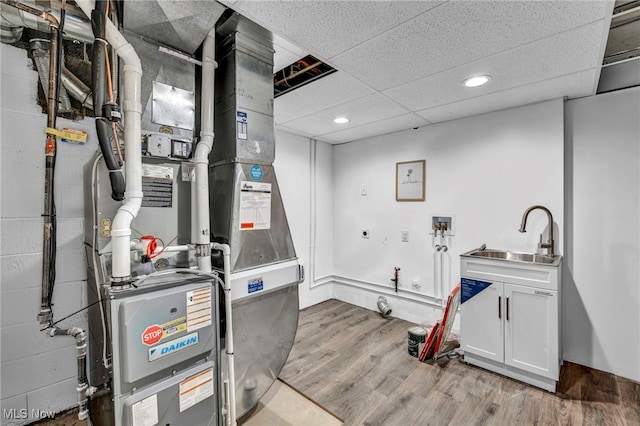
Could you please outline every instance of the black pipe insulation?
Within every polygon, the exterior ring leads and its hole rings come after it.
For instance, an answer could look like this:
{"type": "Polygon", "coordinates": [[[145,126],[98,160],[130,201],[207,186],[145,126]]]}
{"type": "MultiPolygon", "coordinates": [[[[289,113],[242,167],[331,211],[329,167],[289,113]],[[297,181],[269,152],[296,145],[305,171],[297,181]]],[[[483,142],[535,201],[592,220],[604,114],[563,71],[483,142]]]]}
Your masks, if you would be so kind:
{"type": "Polygon", "coordinates": [[[105,24],[106,0],[97,0],[91,15],[92,28],[95,39],[92,50],[92,75],[94,112],[96,117],[95,124],[100,148],[106,165],[109,171],[112,193],[112,198],[117,201],[121,201],[124,199],[125,187],[125,182],[123,173],[116,159],[113,151],[110,137],[111,133],[111,123],[104,114],[103,109],[107,95],[105,50],[107,44],[105,38],[105,24]]]}
{"type": "MultiPolygon", "coordinates": [[[[41,307],[37,318],[42,331],[49,327],[53,317],[51,302],[56,274],[56,213],[54,197],[54,186],[56,151],[56,137],[48,133],[45,148],[45,174],[44,197],[43,230],[43,260],[41,290],[41,307]]],[[[56,76],[59,45],[59,32],[58,23],[50,24],[50,45],[49,82],[47,98],[47,128],[56,128],[58,89],[56,76]]]]}

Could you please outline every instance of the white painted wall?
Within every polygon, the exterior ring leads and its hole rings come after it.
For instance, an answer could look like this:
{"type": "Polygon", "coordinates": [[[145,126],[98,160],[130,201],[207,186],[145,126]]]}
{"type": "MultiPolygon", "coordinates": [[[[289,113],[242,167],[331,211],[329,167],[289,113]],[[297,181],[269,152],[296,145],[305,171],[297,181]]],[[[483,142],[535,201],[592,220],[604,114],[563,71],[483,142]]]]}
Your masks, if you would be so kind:
{"type": "MultiPolygon", "coordinates": [[[[434,272],[440,261],[434,249],[436,242],[430,234],[429,213],[454,214],[456,234],[445,241],[449,248],[444,257],[445,297],[459,280],[459,255],[486,242],[487,247],[520,251],[536,251],[539,235],[547,226],[547,217],[541,210],[530,214],[526,234],[517,233],[525,208],[540,203],[552,211],[557,228],[563,230],[563,100],[552,101],[457,120],[341,145],[334,147],[334,273],[336,277],[335,298],[376,310],[377,295],[386,294],[395,316],[416,322],[440,319],[439,287],[434,272]],[[395,202],[395,162],[426,159],[426,200],[422,202],[395,202]],[[395,266],[400,267],[400,293],[394,294],[390,280],[395,266]],[[409,230],[409,242],[401,242],[401,230],[409,230]],[[370,230],[370,239],[361,238],[361,229],[370,230]],[[422,285],[418,290],[411,286],[415,279],[422,285]],[[367,196],[360,195],[363,184],[367,186],[367,196]]],[[[556,231],[556,252],[562,252],[562,240],[556,231]]]]}
{"type": "MultiPolygon", "coordinates": [[[[44,153],[46,117],[36,103],[37,91],[37,73],[32,68],[25,51],[5,44],[0,44],[0,91],[2,95],[0,118],[0,227],[1,369],[0,392],[2,409],[35,409],[59,411],[74,406],[76,402],[76,365],[75,340],[63,336],[52,338],[41,334],[36,319],[40,305],[43,228],[41,215],[44,209],[44,153]]],[[[57,280],[53,297],[55,320],[86,306],[86,265],[83,244],[83,167],[97,149],[93,120],[74,122],[58,119],[58,127],[70,127],[86,131],[90,134],[88,143],[84,146],[59,143],[58,148],[55,201],[57,208],[58,232],[57,280]]],[[[62,327],[77,325],[86,329],[86,316],[81,314],[61,323],[62,327]]],[[[2,416],[2,425],[13,421],[2,416]]],[[[31,416],[17,423],[35,420],[31,416]]]]}
{"type": "Polygon", "coordinates": [[[332,298],[332,287],[328,285],[316,285],[313,278],[314,272],[316,277],[329,274],[332,269],[333,216],[332,185],[332,145],[319,142],[315,143],[315,187],[310,186],[314,169],[312,161],[313,142],[306,138],[278,131],[276,135],[276,158],[274,166],[283,199],[284,206],[297,255],[303,262],[305,267],[305,281],[299,285],[299,300],[301,309],[332,298]],[[312,257],[312,199],[315,190],[316,229],[315,248],[316,255],[312,257]]]}
{"type": "Polygon", "coordinates": [[[587,98],[569,101],[566,108],[567,156],[566,224],[566,259],[564,274],[564,329],[564,359],[640,381],[640,118],[640,87],[587,98]]]}

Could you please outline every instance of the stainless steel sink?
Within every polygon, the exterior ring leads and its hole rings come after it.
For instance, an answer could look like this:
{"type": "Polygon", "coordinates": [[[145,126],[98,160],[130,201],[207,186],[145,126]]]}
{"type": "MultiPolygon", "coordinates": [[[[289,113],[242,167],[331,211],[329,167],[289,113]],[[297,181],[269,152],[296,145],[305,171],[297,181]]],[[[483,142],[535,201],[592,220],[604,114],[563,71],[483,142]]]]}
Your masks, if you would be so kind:
{"type": "Polygon", "coordinates": [[[476,258],[482,258],[494,260],[500,260],[512,262],[516,262],[534,264],[557,267],[561,263],[562,256],[558,255],[549,255],[530,253],[525,253],[491,249],[486,249],[482,250],[478,249],[474,249],[461,255],[462,256],[476,258]]]}

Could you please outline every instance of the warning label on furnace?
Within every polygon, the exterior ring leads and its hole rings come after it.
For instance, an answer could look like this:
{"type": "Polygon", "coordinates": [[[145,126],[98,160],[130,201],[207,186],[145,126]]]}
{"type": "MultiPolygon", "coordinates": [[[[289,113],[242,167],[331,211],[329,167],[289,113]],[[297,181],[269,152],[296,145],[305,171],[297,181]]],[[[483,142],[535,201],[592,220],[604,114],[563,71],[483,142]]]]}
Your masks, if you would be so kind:
{"type": "Polygon", "coordinates": [[[271,184],[267,183],[243,181],[241,182],[240,205],[240,230],[270,229],[271,203],[271,184]]]}
{"type": "Polygon", "coordinates": [[[157,393],[132,405],[132,409],[133,426],[155,426],[158,422],[158,413],[157,393]]]}
{"type": "Polygon", "coordinates": [[[173,183],[173,168],[169,167],[147,164],[142,164],[142,188],[143,192],[142,207],[172,207],[173,183]]]}
{"type": "Polygon", "coordinates": [[[190,332],[212,324],[211,286],[187,292],[187,331],[190,332]]]}
{"type": "Polygon", "coordinates": [[[210,368],[200,373],[190,377],[179,384],[179,397],[180,413],[198,403],[213,395],[213,369],[210,368]]]}

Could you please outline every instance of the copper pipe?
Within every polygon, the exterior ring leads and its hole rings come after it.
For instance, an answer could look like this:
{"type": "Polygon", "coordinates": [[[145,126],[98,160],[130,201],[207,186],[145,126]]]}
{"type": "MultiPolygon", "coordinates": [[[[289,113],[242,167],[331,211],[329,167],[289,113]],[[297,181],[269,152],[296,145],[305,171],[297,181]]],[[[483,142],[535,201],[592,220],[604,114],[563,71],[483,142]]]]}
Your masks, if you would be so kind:
{"type": "Polygon", "coordinates": [[[322,64],[322,61],[318,61],[318,62],[306,67],[299,71],[291,74],[283,79],[280,80],[275,83],[277,85],[287,81],[289,79],[293,78],[310,70],[322,64]]]}
{"type": "Polygon", "coordinates": [[[25,12],[33,15],[38,16],[49,22],[51,27],[55,27],[56,29],[59,27],[59,23],[56,17],[49,13],[29,6],[14,0],[0,0],[3,3],[9,5],[25,12]]]}
{"type": "MultiPolygon", "coordinates": [[[[106,73],[108,89],[109,101],[114,102],[113,88],[110,62],[107,45],[105,44],[104,48],[105,56],[106,73]]],[[[121,167],[124,162],[116,129],[116,123],[113,121],[111,125],[113,137],[113,143],[115,147],[119,163],[121,167]]],[[[108,20],[108,15],[104,18],[108,20]]],[[[107,6],[109,3],[107,1],[107,6]]]]}

